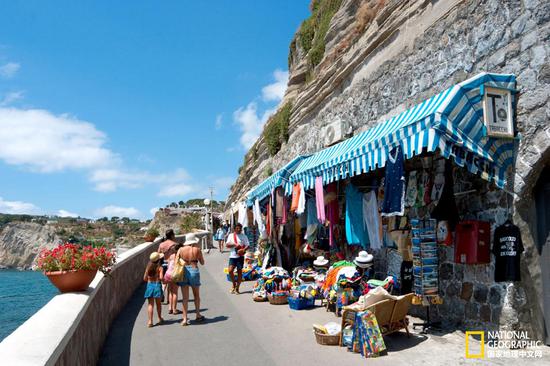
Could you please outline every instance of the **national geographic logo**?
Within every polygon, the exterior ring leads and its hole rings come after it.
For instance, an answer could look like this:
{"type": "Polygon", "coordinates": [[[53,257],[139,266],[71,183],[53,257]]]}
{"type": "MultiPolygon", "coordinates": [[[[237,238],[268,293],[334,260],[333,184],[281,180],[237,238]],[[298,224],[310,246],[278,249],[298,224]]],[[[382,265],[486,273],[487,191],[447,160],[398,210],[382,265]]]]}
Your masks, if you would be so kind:
{"type": "Polygon", "coordinates": [[[465,331],[465,358],[470,359],[497,358],[542,358],[542,342],[531,340],[526,331],[465,331]],[[471,339],[479,338],[479,348],[476,343],[470,343],[471,339]]]}

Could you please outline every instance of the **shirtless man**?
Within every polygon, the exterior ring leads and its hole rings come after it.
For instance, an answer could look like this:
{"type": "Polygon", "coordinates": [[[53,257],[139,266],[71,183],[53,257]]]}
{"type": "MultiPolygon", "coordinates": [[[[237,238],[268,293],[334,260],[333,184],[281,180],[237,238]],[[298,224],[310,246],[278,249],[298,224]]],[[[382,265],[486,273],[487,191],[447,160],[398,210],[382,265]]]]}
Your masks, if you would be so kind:
{"type": "Polygon", "coordinates": [[[183,317],[181,325],[186,326],[190,324],[188,317],[189,286],[193,291],[196,317],[195,321],[200,322],[206,319],[200,313],[200,272],[198,266],[199,262],[202,266],[205,263],[202,252],[198,245],[199,241],[195,233],[190,233],[186,235],[186,239],[183,247],[179,249],[176,254],[176,258],[181,258],[185,261],[184,278],[182,282],[178,282],[177,285],[181,287],[183,299],[183,317]]]}

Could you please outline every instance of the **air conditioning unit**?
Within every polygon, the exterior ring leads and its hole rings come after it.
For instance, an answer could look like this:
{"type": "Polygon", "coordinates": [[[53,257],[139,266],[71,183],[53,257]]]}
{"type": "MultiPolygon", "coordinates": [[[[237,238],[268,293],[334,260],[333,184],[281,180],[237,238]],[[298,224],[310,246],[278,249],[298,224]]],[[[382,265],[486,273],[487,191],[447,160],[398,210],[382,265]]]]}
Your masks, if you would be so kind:
{"type": "Polygon", "coordinates": [[[346,135],[346,127],[344,122],[339,119],[322,128],[322,137],[324,142],[324,146],[327,147],[335,144],[345,139],[346,135]]]}

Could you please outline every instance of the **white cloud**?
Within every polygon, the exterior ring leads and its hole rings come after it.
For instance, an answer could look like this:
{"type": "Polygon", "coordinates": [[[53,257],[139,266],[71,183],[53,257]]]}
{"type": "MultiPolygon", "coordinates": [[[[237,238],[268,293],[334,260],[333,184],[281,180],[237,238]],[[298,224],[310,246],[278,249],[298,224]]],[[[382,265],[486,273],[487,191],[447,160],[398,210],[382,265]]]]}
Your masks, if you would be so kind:
{"type": "Polygon", "coordinates": [[[223,124],[223,115],[221,114],[219,114],[216,116],[215,125],[216,130],[220,130],[222,128],[223,124]]]}
{"type": "Polygon", "coordinates": [[[65,209],[61,209],[57,211],[57,216],[62,217],[70,217],[75,218],[80,216],[76,213],[74,213],[64,210],[65,209]]]}
{"type": "Polygon", "coordinates": [[[19,201],[6,201],[0,196],[0,213],[11,214],[39,214],[40,209],[32,203],[23,202],[19,201]]]}
{"type": "Polygon", "coordinates": [[[247,150],[251,148],[260,135],[267,120],[276,111],[277,106],[273,107],[273,102],[279,103],[282,99],[286,90],[288,78],[288,72],[278,69],[273,72],[275,82],[265,86],[262,89],[262,94],[261,98],[263,102],[271,104],[271,109],[268,104],[259,107],[257,102],[258,98],[251,102],[245,107],[238,108],[233,114],[233,120],[239,127],[242,133],[240,140],[241,145],[247,150]],[[258,111],[262,108],[263,112],[258,111]]]}
{"type": "Polygon", "coordinates": [[[283,99],[287,86],[289,74],[288,71],[283,71],[277,68],[273,73],[273,75],[275,82],[266,86],[262,88],[262,99],[265,101],[272,101],[279,102],[283,99]]]}
{"type": "Polygon", "coordinates": [[[8,62],[0,67],[0,76],[7,79],[7,78],[11,78],[15,76],[19,70],[20,68],[20,63],[8,62]]]}
{"type": "Polygon", "coordinates": [[[242,133],[240,140],[242,146],[246,149],[250,149],[260,135],[266,121],[273,112],[273,110],[268,110],[263,113],[261,117],[258,114],[258,107],[256,102],[251,102],[244,108],[242,107],[235,111],[233,115],[234,120],[239,126],[242,133]]]}
{"type": "Polygon", "coordinates": [[[79,120],[66,114],[57,116],[45,110],[33,109],[26,110],[13,108],[0,108],[0,159],[9,164],[23,166],[33,171],[42,172],[55,172],[67,169],[89,169],[107,166],[113,163],[118,159],[110,150],[104,147],[107,139],[104,133],[96,129],[93,124],[79,120]]]}
{"type": "Polygon", "coordinates": [[[90,181],[95,184],[94,190],[102,192],[110,192],[115,191],[119,188],[133,189],[140,188],[145,184],[151,181],[152,177],[149,173],[141,172],[126,172],[122,171],[117,168],[107,168],[105,169],[99,169],[92,172],[90,176],[90,181]]]}
{"type": "Polygon", "coordinates": [[[177,183],[175,184],[170,184],[165,186],[158,192],[158,196],[163,197],[169,197],[184,196],[196,191],[192,185],[184,183],[177,183]]]}
{"type": "Polygon", "coordinates": [[[116,216],[120,217],[139,218],[141,214],[139,210],[133,207],[122,207],[113,205],[109,205],[95,211],[95,215],[98,217],[111,217],[116,216]]]}
{"type": "Polygon", "coordinates": [[[24,92],[22,91],[14,91],[6,94],[0,101],[0,107],[4,107],[10,105],[19,100],[23,99],[24,92]]]}

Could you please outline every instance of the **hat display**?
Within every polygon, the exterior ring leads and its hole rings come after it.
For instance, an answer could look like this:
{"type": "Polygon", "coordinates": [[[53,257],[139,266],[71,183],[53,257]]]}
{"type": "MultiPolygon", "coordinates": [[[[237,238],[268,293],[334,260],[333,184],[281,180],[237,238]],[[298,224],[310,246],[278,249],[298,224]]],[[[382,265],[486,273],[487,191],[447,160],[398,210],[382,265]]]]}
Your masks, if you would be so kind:
{"type": "Polygon", "coordinates": [[[370,254],[365,251],[360,251],[358,255],[355,259],[354,262],[358,267],[362,268],[366,268],[372,264],[374,257],[370,254]]]}
{"type": "Polygon", "coordinates": [[[327,266],[329,264],[329,260],[327,259],[323,256],[320,256],[316,258],[316,259],[313,263],[314,266],[321,267],[327,266]]]}
{"type": "Polygon", "coordinates": [[[150,254],[150,261],[155,262],[159,261],[160,259],[164,257],[164,254],[162,253],[154,252],[150,254]]]}
{"type": "Polygon", "coordinates": [[[185,235],[185,239],[184,246],[197,244],[199,243],[199,239],[198,239],[196,234],[194,233],[189,233],[185,235]]]}

